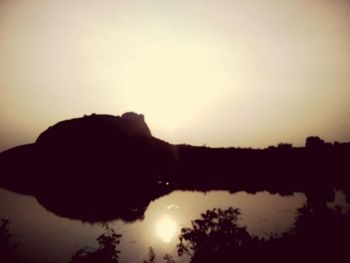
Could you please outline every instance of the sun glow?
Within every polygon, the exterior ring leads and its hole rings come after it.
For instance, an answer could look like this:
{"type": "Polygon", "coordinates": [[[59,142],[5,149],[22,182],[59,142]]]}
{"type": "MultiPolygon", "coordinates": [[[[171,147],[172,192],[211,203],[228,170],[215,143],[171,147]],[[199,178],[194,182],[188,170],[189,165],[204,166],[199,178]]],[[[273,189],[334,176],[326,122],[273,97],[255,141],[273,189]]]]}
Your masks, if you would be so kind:
{"type": "Polygon", "coordinates": [[[163,216],[157,223],[156,226],[156,233],[159,238],[161,238],[162,241],[167,243],[172,241],[176,234],[178,229],[178,225],[176,221],[172,218],[171,217],[166,215],[167,216],[163,216]]]}
{"type": "Polygon", "coordinates": [[[35,140],[39,133],[56,122],[93,113],[98,113],[118,115],[131,111],[144,114],[153,136],[175,143],[216,146],[266,147],[285,140],[299,146],[304,145],[304,139],[312,133],[330,141],[349,141],[350,127],[349,114],[350,38],[349,15],[350,1],[294,1],[290,0],[248,1],[119,1],[85,1],[36,0],[32,1],[0,1],[0,151],[9,147],[35,140]]]}
{"type": "Polygon", "coordinates": [[[222,40],[216,39],[209,39],[203,36],[194,36],[184,33],[181,37],[171,36],[159,27],[152,36],[148,36],[136,30],[133,41],[127,41],[120,36],[120,32],[114,29],[99,31],[82,39],[78,51],[84,59],[82,72],[89,72],[89,75],[99,83],[103,82],[111,96],[117,98],[122,98],[124,104],[130,109],[144,113],[153,126],[167,126],[171,129],[175,129],[187,124],[208,108],[222,92],[232,86],[232,74],[226,73],[229,66],[227,61],[232,49],[225,46],[222,40]],[[123,50],[122,55],[116,47],[117,46],[123,50]]]}

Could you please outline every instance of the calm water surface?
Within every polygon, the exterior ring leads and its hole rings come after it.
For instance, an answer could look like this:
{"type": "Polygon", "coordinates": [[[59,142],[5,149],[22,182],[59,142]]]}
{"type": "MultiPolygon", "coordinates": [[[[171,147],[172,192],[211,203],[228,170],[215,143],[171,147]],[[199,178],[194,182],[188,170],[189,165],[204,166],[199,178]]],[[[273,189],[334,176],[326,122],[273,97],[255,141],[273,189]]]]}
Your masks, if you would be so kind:
{"type": "MultiPolygon", "coordinates": [[[[153,247],[160,259],[164,253],[171,253],[175,255],[179,232],[182,226],[190,226],[190,221],[199,218],[201,213],[213,208],[227,208],[231,206],[241,209],[240,225],[246,225],[248,232],[254,235],[264,236],[272,232],[282,232],[293,226],[296,212],[306,201],[305,195],[301,193],[295,193],[289,196],[282,196],[265,192],[259,192],[255,194],[249,194],[245,192],[239,192],[234,194],[224,191],[212,191],[207,193],[183,191],[175,191],[170,194],[153,201],[146,210],[144,219],[131,223],[125,223],[119,220],[112,221],[108,223],[122,236],[120,247],[120,262],[140,262],[147,257],[148,247],[153,247]]],[[[35,261],[58,263],[68,262],[72,254],[83,246],[97,246],[96,238],[103,232],[102,224],[83,223],[78,220],[73,220],[59,217],[43,208],[33,197],[13,193],[0,188],[0,217],[8,219],[12,222],[11,228],[14,238],[19,245],[19,252],[26,258],[30,258],[35,261]]],[[[186,258],[182,258],[177,262],[186,262],[186,258]]]]}

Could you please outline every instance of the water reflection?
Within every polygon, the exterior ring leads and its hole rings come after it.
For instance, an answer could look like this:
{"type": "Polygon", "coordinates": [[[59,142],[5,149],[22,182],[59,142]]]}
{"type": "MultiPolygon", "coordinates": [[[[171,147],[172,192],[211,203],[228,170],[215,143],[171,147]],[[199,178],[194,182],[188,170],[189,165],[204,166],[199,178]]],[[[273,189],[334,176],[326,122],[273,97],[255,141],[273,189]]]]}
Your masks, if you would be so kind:
{"type": "Polygon", "coordinates": [[[298,208],[302,207],[306,200],[305,194],[299,193],[295,193],[289,196],[281,196],[277,194],[271,194],[267,192],[259,192],[255,194],[251,194],[244,192],[240,192],[233,194],[226,191],[211,191],[206,193],[189,191],[175,191],[168,195],[160,198],[151,203],[145,213],[145,219],[143,223],[151,227],[154,224],[165,214],[172,217],[181,227],[188,226],[193,219],[200,217],[201,213],[209,209],[218,208],[226,209],[230,206],[240,208],[242,215],[240,219],[240,223],[247,226],[249,233],[256,235],[263,235],[268,231],[282,232],[290,227],[294,222],[295,212],[298,208]]]}
{"type": "MultiPolygon", "coordinates": [[[[181,228],[190,226],[191,221],[200,217],[201,213],[213,208],[220,208],[225,209],[231,206],[240,209],[241,213],[238,223],[245,226],[250,234],[262,236],[267,235],[272,232],[277,232],[281,233],[289,229],[293,225],[297,209],[303,206],[306,200],[305,195],[301,193],[295,193],[290,196],[282,196],[265,192],[259,192],[255,194],[250,194],[243,192],[232,194],[226,191],[194,192],[177,191],[151,202],[145,213],[145,220],[127,224],[119,220],[109,222],[110,226],[123,236],[119,248],[122,252],[120,256],[120,262],[141,262],[147,257],[149,247],[153,247],[159,254],[168,253],[175,256],[178,235],[181,228]]],[[[35,260],[44,261],[49,258],[51,262],[68,262],[74,252],[83,246],[97,247],[96,238],[104,232],[101,224],[88,224],[75,220],[61,218],[47,211],[32,197],[16,194],[0,189],[0,217],[5,217],[11,221],[15,241],[19,244],[19,252],[25,257],[31,257],[35,260]]]]}
{"type": "Polygon", "coordinates": [[[156,234],[165,242],[169,242],[175,238],[177,233],[178,228],[178,224],[177,223],[172,217],[168,215],[164,215],[156,224],[156,234]]]}

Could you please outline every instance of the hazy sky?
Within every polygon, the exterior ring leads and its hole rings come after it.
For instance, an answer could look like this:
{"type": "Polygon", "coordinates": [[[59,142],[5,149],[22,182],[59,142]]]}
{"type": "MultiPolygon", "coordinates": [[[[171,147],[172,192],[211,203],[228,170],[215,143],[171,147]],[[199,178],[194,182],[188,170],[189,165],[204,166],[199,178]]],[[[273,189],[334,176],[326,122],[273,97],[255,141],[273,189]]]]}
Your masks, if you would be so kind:
{"type": "Polygon", "coordinates": [[[307,135],[318,135],[327,140],[350,141],[350,1],[331,0],[261,0],[257,1],[189,0],[118,1],[106,0],[30,0],[1,0],[0,5],[0,151],[19,144],[33,142],[42,130],[61,120],[93,113],[104,113],[119,115],[127,111],[135,111],[144,114],[154,136],[176,143],[217,146],[244,146],[263,147],[281,142],[290,142],[296,145],[302,145],[307,135]]]}

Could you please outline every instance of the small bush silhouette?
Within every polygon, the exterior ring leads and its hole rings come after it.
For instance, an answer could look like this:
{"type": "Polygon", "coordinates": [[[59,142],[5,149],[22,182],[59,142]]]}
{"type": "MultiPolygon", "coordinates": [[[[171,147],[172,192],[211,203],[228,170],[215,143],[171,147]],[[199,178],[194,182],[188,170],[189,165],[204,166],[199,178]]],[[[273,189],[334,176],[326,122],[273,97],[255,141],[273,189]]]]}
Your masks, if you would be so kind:
{"type": "Polygon", "coordinates": [[[15,253],[17,248],[17,244],[11,242],[12,235],[10,231],[9,227],[11,223],[10,221],[5,219],[1,219],[0,224],[0,262],[13,263],[18,261],[16,258],[15,253]]]}
{"type": "MultiPolygon", "coordinates": [[[[148,258],[147,260],[143,260],[143,263],[157,263],[156,256],[156,254],[153,248],[151,247],[150,246],[148,253],[148,258]]],[[[166,253],[166,255],[165,253],[163,259],[164,261],[162,262],[169,263],[175,263],[175,262],[172,256],[171,255],[166,253]]]]}
{"type": "Polygon", "coordinates": [[[119,256],[117,255],[121,252],[117,248],[120,242],[122,235],[116,233],[114,229],[109,227],[107,224],[104,224],[105,232],[97,238],[99,244],[99,248],[95,249],[88,247],[83,248],[77,251],[72,257],[70,263],[118,263],[119,256]]]}
{"type": "Polygon", "coordinates": [[[226,210],[218,209],[209,210],[202,214],[200,219],[192,221],[192,228],[183,228],[179,237],[180,242],[177,246],[179,256],[186,254],[190,255],[192,258],[191,262],[223,262],[230,261],[229,255],[235,254],[237,259],[242,257],[246,248],[252,241],[252,239],[246,230],[246,228],[238,225],[238,220],[240,213],[238,209],[236,209],[231,207],[226,210]]]}

